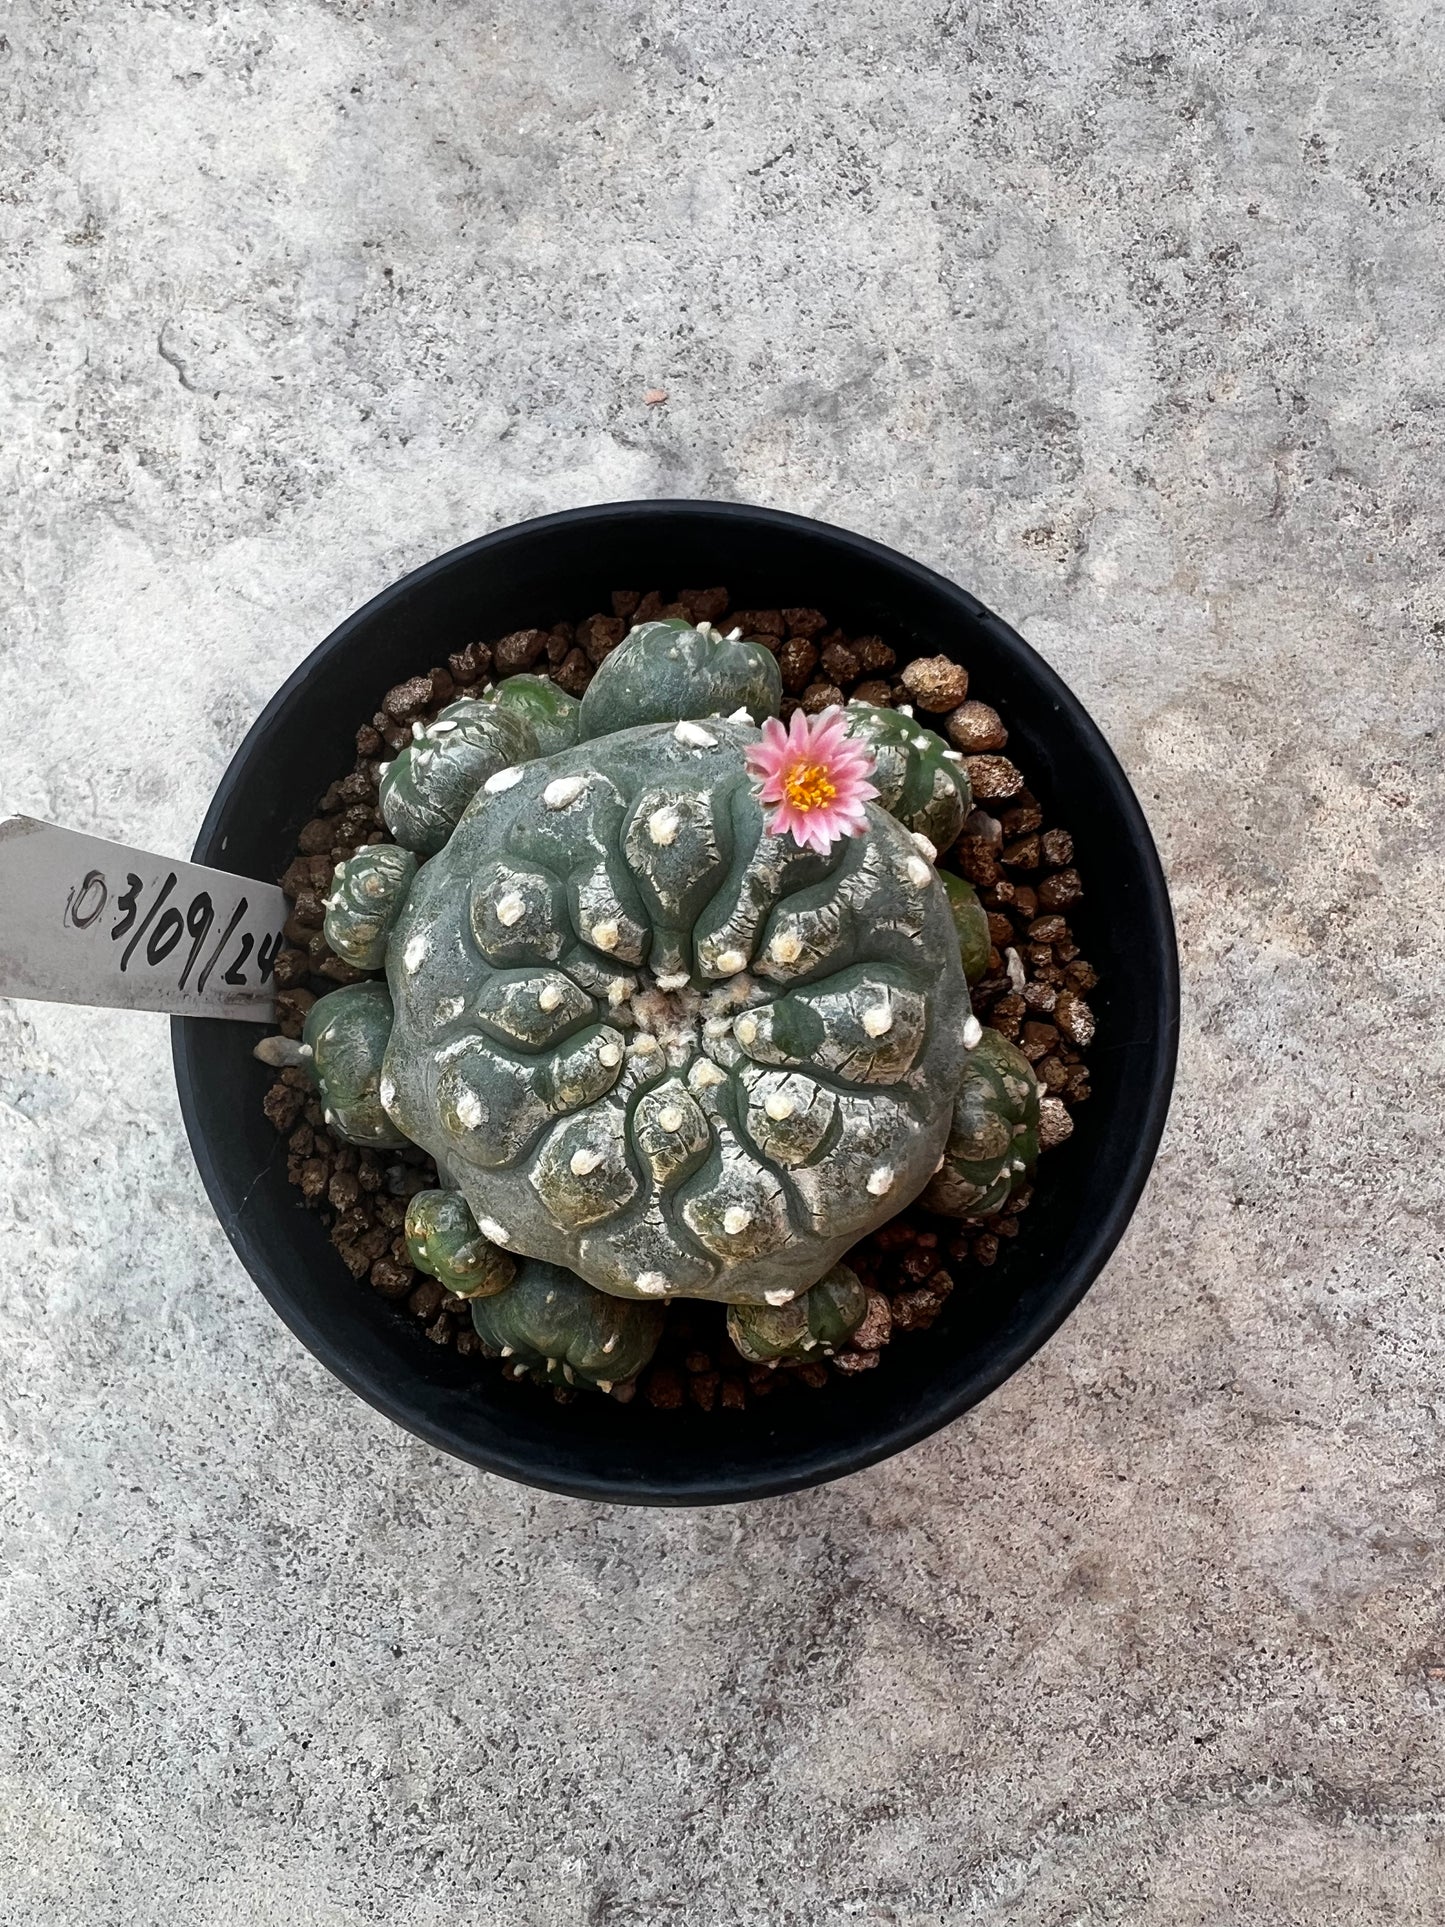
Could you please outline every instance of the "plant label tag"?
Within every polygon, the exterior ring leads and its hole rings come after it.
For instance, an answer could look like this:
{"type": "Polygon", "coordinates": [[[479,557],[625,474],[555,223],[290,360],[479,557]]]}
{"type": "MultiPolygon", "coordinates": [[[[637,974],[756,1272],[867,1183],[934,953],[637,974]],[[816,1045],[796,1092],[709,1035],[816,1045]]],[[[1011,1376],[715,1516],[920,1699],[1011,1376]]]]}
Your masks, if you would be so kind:
{"type": "Polygon", "coordinates": [[[175,861],[25,817],[0,822],[0,996],[270,1023],[275,1015],[274,967],[289,906],[280,888],[190,863],[175,861]]]}

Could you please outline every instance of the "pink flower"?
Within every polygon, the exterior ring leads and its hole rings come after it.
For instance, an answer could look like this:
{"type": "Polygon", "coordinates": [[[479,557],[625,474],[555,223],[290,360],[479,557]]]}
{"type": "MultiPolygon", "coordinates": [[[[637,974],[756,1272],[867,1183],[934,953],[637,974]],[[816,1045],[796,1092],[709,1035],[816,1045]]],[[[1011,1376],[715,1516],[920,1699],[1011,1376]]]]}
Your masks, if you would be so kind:
{"type": "Polygon", "coordinates": [[[775,836],[791,833],[796,842],[825,854],[835,839],[862,833],[866,827],[865,804],[880,793],[868,780],[877,766],[873,754],[849,737],[843,711],[834,705],[813,718],[797,709],[787,730],[776,718],[763,722],[761,743],[744,751],[749,774],[760,783],[760,801],[777,806],[765,816],[766,831],[775,836]]]}

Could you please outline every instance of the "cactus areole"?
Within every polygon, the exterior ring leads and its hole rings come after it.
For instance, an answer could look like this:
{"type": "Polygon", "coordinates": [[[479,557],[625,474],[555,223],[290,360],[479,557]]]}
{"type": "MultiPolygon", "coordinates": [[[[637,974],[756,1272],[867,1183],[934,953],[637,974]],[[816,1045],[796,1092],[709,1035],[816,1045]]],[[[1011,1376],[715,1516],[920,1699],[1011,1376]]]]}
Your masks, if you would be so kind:
{"type": "Polygon", "coordinates": [[[745,1358],[844,1342],[865,1314],[865,1295],[836,1268],[851,1245],[927,1191],[929,1207],[969,1215],[999,1210],[1037,1157],[1038,1088],[1028,1062],[995,1034],[976,1060],[983,1033],[971,1011],[960,915],[934,868],[931,830],[954,836],[970,804],[958,758],[926,727],[861,705],[778,726],[781,691],[773,656],[745,638],[668,620],[641,625],[606,659],[580,705],[531,676],[444,709],[387,769],[380,802],[396,844],[365,849],[339,867],[327,905],[327,935],[341,954],[387,978],[322,998],[308,1022],[312,1069],[335,1131],[357,1143],[410,1141],[432,1155],[447,1186],[414,1204],[408,1232],[416,1262],[467,1298],[483,1341],[541,1378],[609,1390],[646,1364],[671,1298],[719,1300],[745,1358]]]}

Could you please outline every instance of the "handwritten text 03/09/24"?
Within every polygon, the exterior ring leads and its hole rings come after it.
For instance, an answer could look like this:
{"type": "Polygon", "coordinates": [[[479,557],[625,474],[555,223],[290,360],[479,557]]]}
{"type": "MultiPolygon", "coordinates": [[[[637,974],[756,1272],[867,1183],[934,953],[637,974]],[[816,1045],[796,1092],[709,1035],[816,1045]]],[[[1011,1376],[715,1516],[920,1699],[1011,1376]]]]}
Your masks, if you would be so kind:
{"type": "Polygon", "coordinates": [[[178,964],[177,988],[185,991],[195,971],[194,990],[202,993],[214,971],[221,965],[221,981],[232,986],[264,985],[270,980],[282,941],[281,931],[256,932],[242,928],[249,904],[241,895],[215,942],[207,947],[217,920],[212,896],[205,889],[195,892],[185,909],[168,902],[177,881],[177,872],[170,871],[152,895],[148,906],[143,905],[144,881],[133,872],[126,872],[125,891],[115,894],[104,872],[93,868],[69,892],[62,921],[69,930],[86,931],[98,925],[109,909],[118,914],[108,933],[112,942],[125,944],[118,967],[125,974],[134,959],[158,969],[175,958],[178,964]]]}

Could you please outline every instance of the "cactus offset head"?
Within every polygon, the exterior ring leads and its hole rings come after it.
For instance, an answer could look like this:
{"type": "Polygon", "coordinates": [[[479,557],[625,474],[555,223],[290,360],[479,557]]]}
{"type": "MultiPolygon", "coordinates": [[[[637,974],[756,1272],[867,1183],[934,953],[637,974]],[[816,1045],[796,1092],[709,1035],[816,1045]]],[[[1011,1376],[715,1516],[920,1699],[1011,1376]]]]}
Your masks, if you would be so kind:
{"type": "Polygon", "coordinates": [[[520,1266],[515,1282],[501,1294],[472,1300],[472,1323],[486,1350],[511,1361],[512,1373],[560,1386],[585,1385],[607,1393],[631,1381],[650,1359],[660,1338],[664,1315],[661,1306],[629,1302],[597,1292],[562,1267],[529,1260],[520,1266]]]}
{"type": "Polygon", "coordinates": [[[378,796],[383,817],[399,846],[429,856],[443,847],[480,784],[493,774],[538,754],[537,736],[525,708],[467,697],[444,708],[429,725],[414,725],[414,739],[385,771],[378,796]]]}
{"type": "Polygon", "coordinates": [[[837,1265],[804,1294],[783,1306],[730,1305],[727,1314],[727,1329],[734,1346],[746,1361],[766,1364],[784,1358],[801,1359],[829,1354],[858,1328],[867,1310],[867,1296],[856,1274],[846,1265],[837,1265]]]}
{"type": "Polygon", "coordinates": [[[1040,1088],[1028,1060],[997,1032],[983,1029],[964,1064],[943,1162],[923,1196],[925,1206],[947,1216],[974,1217],[997,1213],[1036,1165],[1039,1148],[1040,1088]]]}
{"type": "Polygon", "coordinates": [[[844,710],[853,739],[870,747],[877,762],[872,780],[878,788],[881,806],[916,833],[926,836],[938,851],[955,841],[971,808],[971,790],[961,754],[905,712],[854,701],[844,710]]]}
{"type": "Polygon", "coordinates": [[[548,677],[518,673],[485,692],[483,699],[519,717],[529,725],[535,740],[535,755],[547,756],[573,745],[578,739],[580,702],[548,677]]]}
{"type": "Polygon", "coordinates": [[[517,1273],[514,1260],[482,1236],[461,1193],[434,1189],[413,1194],[405,1215],[405,1240],[412,1265],[439,1280],[451,1293],[464,1298],[490,1297],[509,1288],[517,1273]]]}
{"type": "Polygon", "coordinates": [[[408,1139],[389,1117],[383,1103],[383,1061],[393,1023],[392,1001],[385,983],[365,982],[344,987],[318,1000],[306,1015],[301,1048],[308,1056],[330,1129],[347,1142],[360,1146],[400,1147],[408,1139]]]}
{"type": "Polygon", "coordinates": [[[324,934],[333,951],[358,970],[374,971],[384,968],[389,935],[418,867],[416,854],[395,844],[363,845],[350,859],[336,865],[332,893],[326,900],[324,934]]]}
{"type": "Polygon", "coordinates": [[[959,830],[970,803],[966,776],[941,740],[900,714],[857,704],[835,714],[877,761],[878,803],[868,802],[851,745],[852,806],[826,836],[773,833],[778,818],[760,797],[759,723],[778,711],[777,663],[763,646],[671,621],[645,624],[606,659],[579,707],[533,676],[450,706],[397,758],[382,789],[385,818],[406,851],[360,851],[336,878],[327,935],[366,968],[384,953],[388,982],[335,993],[313,1008],[307,1037],[347,1041],[344,1123],[360,1143],[408,1140],[429,1150],[455,1191],[423,1194],[407,1221],[414,1261],[469,1297],[483,1342],[564,1383],[625,1380],[655,1345],[663,1301],[679,1296],[726,1302],[737,1347],[750,1359],[801,1357],[845,1339],[864,1312],[862,1288],[839,1260],[853,1243],[926,1191],[931,1208],[971,1215],[995,1209],[1032,1156],[1038,1093],[1025,1060],[981,1046],[963,965],[980,940],[977,903],[951,902],[930,859],[959,830]],[[326,1007],[367,996],[338,1028],[326,1007]],[[631,1365],[614,1371],[601,1362],[622,1345],[631,1365]]]}
{"type": "Polygon", "coordinates": [[[781,672],[769,649],[736,633],[721,636],[706,623],[695,628],[684,620],[668,618],[642,624],[602,662],[583,696],[579,721],[581,741],[645,723],[731,715],[741,707],[755,723],[778,714],[782,696],[781,672]]]}

